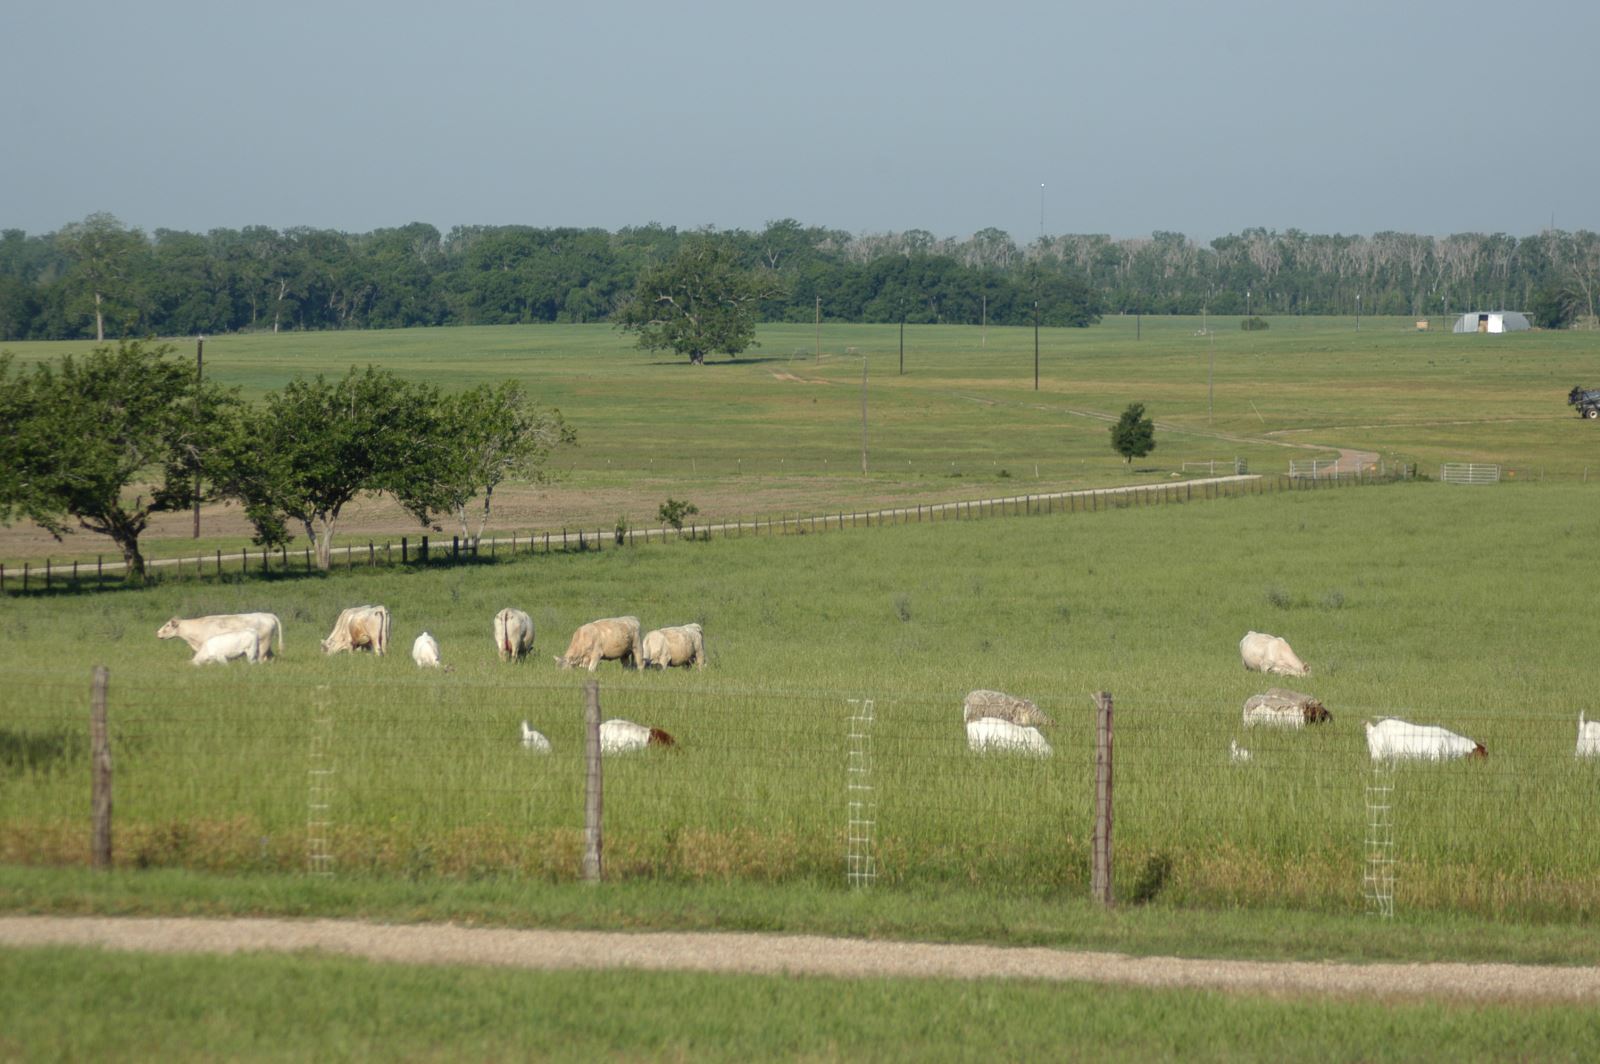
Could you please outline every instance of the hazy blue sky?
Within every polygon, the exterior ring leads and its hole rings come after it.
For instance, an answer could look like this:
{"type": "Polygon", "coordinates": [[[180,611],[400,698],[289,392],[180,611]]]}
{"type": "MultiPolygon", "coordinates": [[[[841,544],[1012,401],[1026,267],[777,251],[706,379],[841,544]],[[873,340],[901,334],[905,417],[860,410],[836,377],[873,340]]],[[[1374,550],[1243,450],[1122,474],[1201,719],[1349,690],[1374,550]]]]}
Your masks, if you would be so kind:
{"type": "Polygon", "coordinates": [[[1600,230],[1600,137],[1595,128],[1600,7],[1594,0],[1411,2],[989,3],[651,3],[318,2],[7,0],[0,7],[0,226],[43,233],[102,209],[141,229],[303,225],[358,231],[425,220],[446,231],[455,224],[758,226],[781,217],[861,233],[919,228],[954,237],[995,225],[1025,243],[1044,230],[1134,236],[1170,228],[1203,240],[1250,226],[1342,233],[1498,231],[1530,235],[1547,225],[1600,230]]]}

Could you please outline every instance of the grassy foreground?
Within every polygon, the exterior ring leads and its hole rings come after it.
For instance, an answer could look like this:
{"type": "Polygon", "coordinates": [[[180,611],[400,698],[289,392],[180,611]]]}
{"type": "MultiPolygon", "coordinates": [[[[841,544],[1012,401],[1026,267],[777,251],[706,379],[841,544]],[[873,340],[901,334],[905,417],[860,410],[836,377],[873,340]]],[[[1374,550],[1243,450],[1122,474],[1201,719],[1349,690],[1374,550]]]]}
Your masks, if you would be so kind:
{"type": "Polygon", "coordinates": [[[1319,1059],[1402,1060],[1592,1059],[1600,1049],[1600,1030],[1589,1007],[1270,999],[1197,991],[1146,991],[1110,987],[989,981],[852,980],[641,973],[551,973],[395,967],[322,957],[164,957],[48,949],[0,952],[0,977],[11,990],[0,998],[0,1055],[19,1058],[116,1060],[532,1058],[570,1060],[649,1057],[704,1060],[803,1059],[1092,1059],[1278,1060],[1302,1054],[1319,1059]]]}

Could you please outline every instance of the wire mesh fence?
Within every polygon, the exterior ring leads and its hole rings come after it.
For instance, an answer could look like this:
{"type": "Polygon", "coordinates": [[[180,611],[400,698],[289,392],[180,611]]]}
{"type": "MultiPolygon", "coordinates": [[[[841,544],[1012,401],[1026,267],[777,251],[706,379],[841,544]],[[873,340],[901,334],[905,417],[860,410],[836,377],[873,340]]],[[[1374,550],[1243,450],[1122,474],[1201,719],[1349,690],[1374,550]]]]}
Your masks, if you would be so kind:
{"type": "MultiPolygon", "coordinates": [[[[1586,756],[1565,713],[1509,709],[1449,723],[1488,756],[1372,758],[1362,720],[1396,716],[1427,722],[1427,710],[1336,706],[1333,720],[1305,727],[1245,727],[1238,706],[1121,696],[1116,703],[1114,864],[1117,901],[1299,906],[1392,913],[1418,907],[1592,916],[1600,907],[1600,851],[1593,840],[1600,757],[1586,756]]],[[[1096,706],[1087,692],[1032,692],[1051,717],[1043,750],[971,749],[959,693],[778,690],[614,673],[601,687],[601,716],[660,731],[672,742],[603,755],[605,876],[898,885],[974,884],[1027,893],[1089,893],[1095,816],[1096,706]]],[[[586,776],[582,689],[576,682],[491,685],[261,684],[242,666],[218,677],[210,698],[177,703],[161,685],[110,683],[109,724],[116,796],[116,865],[348,875],[572,880],[582,873],[586,776]],[[548,753],[523,741],[523,722],[549,739],[548,753]]],[[[11,686],[0,736],[0,860],[25,863],[88,863],[90,851],[88,677],[24,680],[11,686]]]]}

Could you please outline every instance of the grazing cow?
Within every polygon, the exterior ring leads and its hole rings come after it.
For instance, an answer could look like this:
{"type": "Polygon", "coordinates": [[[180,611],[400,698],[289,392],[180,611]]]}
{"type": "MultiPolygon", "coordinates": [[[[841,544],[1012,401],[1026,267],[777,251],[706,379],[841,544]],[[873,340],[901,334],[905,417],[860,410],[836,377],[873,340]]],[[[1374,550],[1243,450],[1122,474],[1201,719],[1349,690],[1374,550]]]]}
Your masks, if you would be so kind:
{"type": "Polygon", "coordinates": [[[1023,754],[1042,758],[1051,756],[1053,750],[1037,727],[1019,725],[1010,721],[994,717],[985,717],[965,723],[969,750],[980,753],[995,752],[1023,754]]]}
{"type": "Polygon", "coordinates": [[[1365,724],[1370,755],[1373,761],[1418,760],[1447,760],[1465,757],[1484,758],[1488,756],[1484,745],[1437,726],[1414,724],[1394,718],[1385,718],[1365,724]]]}
{"type": "Polygon", "coordinates": [[[423,631],[414,642],[412,650],[412,657],[417,666],[437,668],[441,665],[438,642],[429,632],[423,631]]]}
{"type": "Polygon", "coordinates": [[[1240,642],[1240,654],[1245,669],[1249,670],[1298,676],[1308,676],[1311,671],[1294,652],[1286,640],[1269,634],[1249,631],[1240,642]]]}
{"type": "Polygon", "coordinates": [[[532,650],[535,636],[534,626],[530,616],[524,611],[508,607],[499,611],[494,620],[494,629],[498,655],[502,661],[519,661],[532,650]]]}
{"type": "Polygon", "coordinates": [[[641,669],[652,666],[662,669],[675,666],[685,666],[704,667],[706,658],[701,624],[693,623],[687,625],[663,628],[651,631],[643,637],[638,663],[641,669]]]}
{"type": "Polygon", "coordinates": [[[1238,764],[1248,763],[1251,759],[1252,755],[1248,749],[1240,747],[1235,740],[1230,739],[1229,755],[1231,763],[1238,764]]]}
{"type": "Polygon", "coordinates": [[[210,615],[191,619],[170,618],[158,631],[157,636],[162,639],[182,638],[193,651],[199,651],[204,643],[213,636],[248,628],[257,632],[262,657],[271,657],[273,653],[272,641],[276,637],[278,654],[282,649],[282,627],[278,617],[271,613],[245,613],[241,614],[210,615]]]}
{"type": "Polygon", "coordinates": [[[553,751],[549,739],[533,728],[527,720],[522,720],[521,725],[522,744],[525,749],[539,753],[548,754],[553,751]]]}
{"type": "Polygon", "coordinates": [[[217,633],[204,642],[191,660],[191,665],[226,664],[235,658],[243,658],[253,664],[261,659],[261,641],[255,628],[244,628],[239,630],[217,633]]]}
{"type": "Polygon", "coordinates": [[[1578,726],[1578,735],[1575,756],[1579,757],[1600,756],[1600,721],[1586,721],[1584,712],[1580,711],[1578,726]]]}
{"type": "Polygon", "coordinates": [[[1245,727],[1264,726],[1299,729],[1305,726],[1330,721],[1331,715],[1319,700],[1309,695],[1287,689],[1272,687],[1264,694],[1257,694],[1246,700],[1243,707],[1242,722],[1245,727]]]}
{"type": "Polygon", "coordinates": [[[386,653],[389,640],[390,620],[386,607],[366,605],[348,608],[341,613],[330,635],[321,642],[323,653],[328,654],[359,649],[367,649],[380,656],[386,653]]]}
{"type": "Polygon", "coordinates": [[[640,641],[640,623],[636,617],[625,616],[597,620],[580,626],[573,635],[565,654],[554,659],[561,668],[580,666],[594,672],[601,660],[617,660],[625,667],[637,667],[640,641]]]}
{"type": "Polygon", "coordinates": [[[662,729],[643,726],[623,719],[611,719],[601,723],[599,731],[602,754],[615,754],[639,751],[652,746],[671,747],[676,745],[674,738],[662,729]]]}
{"type": "Polygon", "coordinates": [[[980,689],[972,691],[965,697],[963,719],[968,724],[984,718],[1000,719],[1024,727],[1054,726],[1054,721],[1031,701],[997,691],[980,689]]]}

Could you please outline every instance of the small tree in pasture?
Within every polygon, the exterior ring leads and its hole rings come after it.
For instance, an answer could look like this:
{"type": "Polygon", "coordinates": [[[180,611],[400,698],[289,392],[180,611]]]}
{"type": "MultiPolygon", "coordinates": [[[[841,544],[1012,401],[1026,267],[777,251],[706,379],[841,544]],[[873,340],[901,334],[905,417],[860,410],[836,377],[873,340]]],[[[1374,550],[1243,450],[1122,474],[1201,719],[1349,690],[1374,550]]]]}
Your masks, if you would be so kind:
{"type": "Polygon", "coordinates": [[[1113,449],[1124,457],[1125,464],[1131,464],[1132,458],[1145,456],[1156,448],[1153,419],[1145,417],[1144,404],[1135,402],[1130,404],[1110,431],[1113,449]]]}

